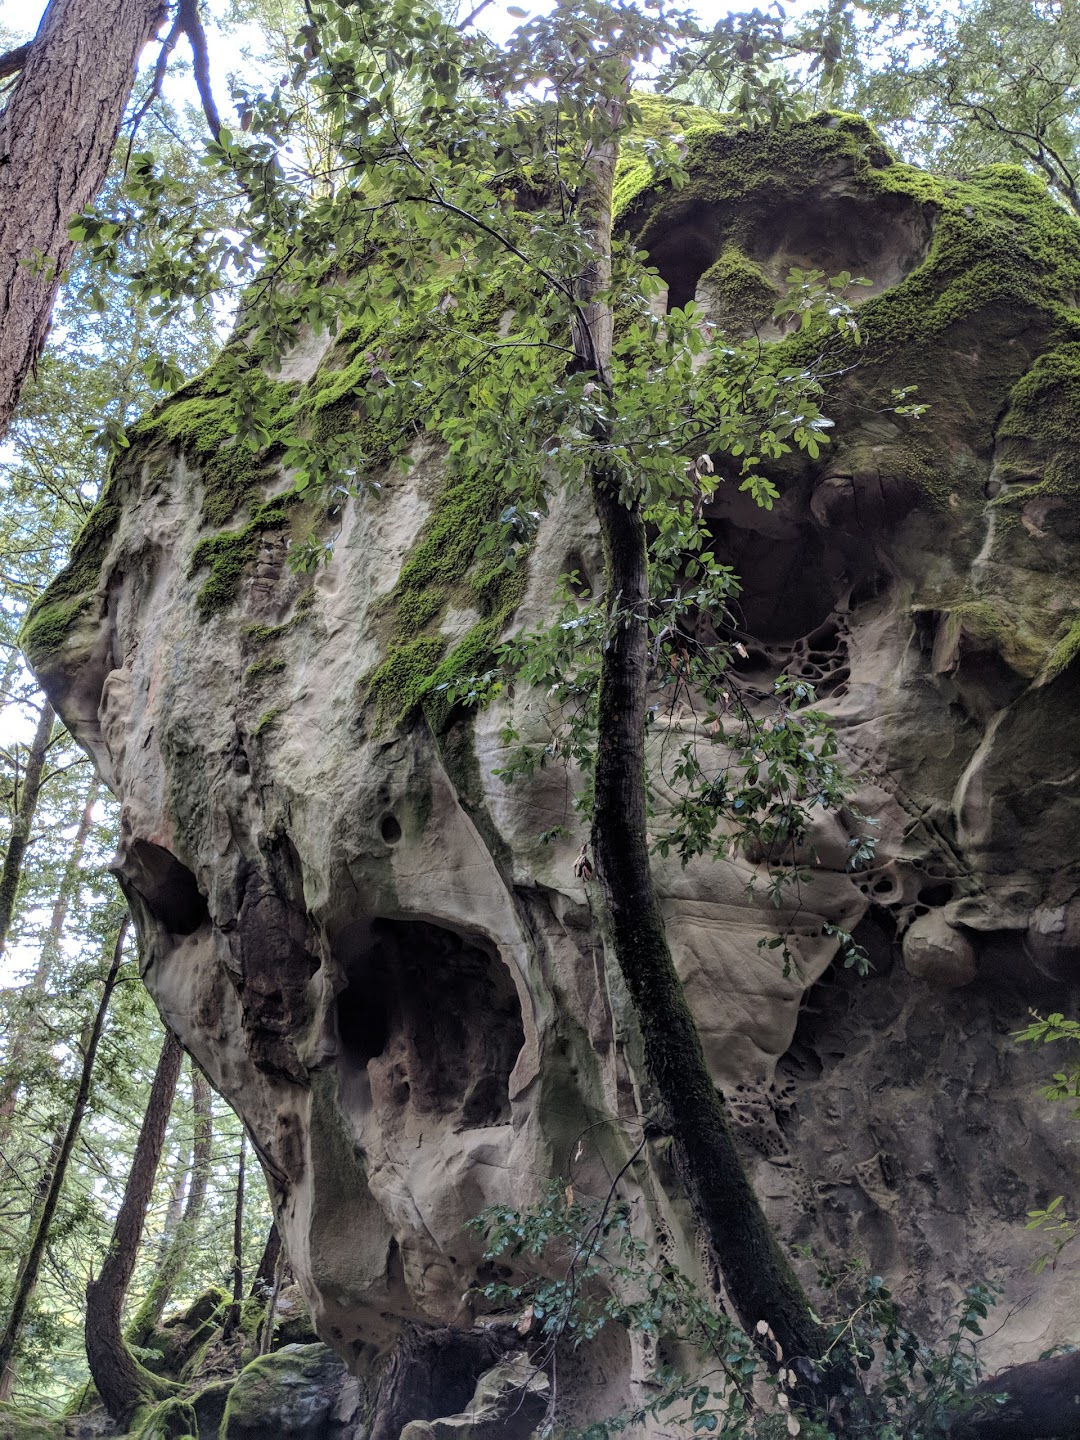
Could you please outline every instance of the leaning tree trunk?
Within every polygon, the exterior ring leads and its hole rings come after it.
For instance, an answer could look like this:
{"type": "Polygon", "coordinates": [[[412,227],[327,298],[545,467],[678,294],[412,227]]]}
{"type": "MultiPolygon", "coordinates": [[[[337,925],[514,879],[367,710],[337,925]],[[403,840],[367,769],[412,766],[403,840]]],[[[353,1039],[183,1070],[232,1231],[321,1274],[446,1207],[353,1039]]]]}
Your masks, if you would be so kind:
{"type": "Polygon", "coordinates": [[[42,707],[29,753],[7,849],[0,873],[0,955],[4,953],[14,915],[25,855],[40,794],[45,761],[56,713],[46,699],[42,707]]]}
{"type": "MultiPolygon", "coordinates": [[[[605,553],[608,625],[601,663],[591,845],[606,914],[606,933],[636,1010],[649,1071],[675,1141],[696,1216],[742,1324],[753,1335],[759,1321],[767,1321],[789,1365],[794,1363],[804,1399],[820,1400],[833,1381],[820,1385],[799,1358],[822,1359],[829,1342],[767,1220],[743,1168],[722,1100],[714,1084],[672,957],[651,869],[648,838],[645,741],[649,667],[648,628],[649,589],[647,535],[639,501],[620,492],[619,478],[606,467],[601,433],[591,483],[605,553]]],[[[573,330],[576,364],[594,375],[612,399],[610,365],[614,317],[604,297],[611,278],[611,215],[620,116],[612,107],[613,137],[594,146],[583,201],[592,253],[577,282],[578,309],[573,330]]]]}
{"type": "Polygon", "coordinates": [[[191,1257],[197,1236],[197,1226],[204,1204],[212,1159],[212,1107],[210,1086],[203,1074],[192,1062],[191,1071],[194,1126],[191,1181],[182,1217],[159,1265],[154,1278],[128,1329],[127,1340],[130,1345],[144,1346],[160,1318],[180,1276],[191,1257]]]}
{"type": "Polygon", "coordinates": [[[51,1161],[51,1170],[38,1207],[28,1250],[20,1266],[14,1295],[6,1324],[0,1339],[0,1378],[5,1400],[10,1392],[14,1358],[27,1306],[33,1294],[70,1159],[89,1100],[94,1065],[109,1005],[117,982],[130,916],[126,916],[117,935],[102,995],[85,1045],[79,1087],[65,1131],[51,1161]]]}
{"type": "Polygon", "coordinates": [[[104,180],[134,79],[138,57],[165,13],[164,0],[51,0],[0,119],[0,435],[7,429],[23,383],[43,347],[55,294],[74,249],[67,232],[71,219],[94,199],[104,180]]]}
{"type": "Polygon", "coordinates": [[[223,1335],[227,1338],[233,1334],[240,1325],[242,1309],[244,1284],[243,1259],[243,1229],[245,1194],[246,1131],[241,1131],[233,1230],[233,1272],[232,1299],[223,1328],[223,1335]]]}
{"type": "MultiPolygon", "coordinates": [[[[49,926],[29,988],[32,995],[41,995],[47,985],[59,951],[59,946],[71,901],[79,881],[83,855],[93,822],[93,809],[99,790],[99,783],[96,778],[91,782],[78,827],[54,903],[49,926]]],[[[22,1081],[22,1076],[32,1039],[32,1018],[28,1013],[22,1015],[11,1036],[3,1073],[0,1077],[0,1146],[6,1141],[22,1081]]],[[[3,947],[0,939],[0,954],[3,947]]]]}
{"type": "Polygon", "coordinates": [[[93,1381],[109,1414],[122,1423],[127,1421],[139,1405],[165,1398],[179,1388],[152,1374],[137,1362],[125,1342],[121,1326],[123,1304],[135,1266],[149,1202],[151,1198],[183,1056],[182,1046],[172,1032],[168,1032],[161,1052],[112,1238],[98,1279],[87,1284],[85,1331],[86,1352],[93,1381]]]}

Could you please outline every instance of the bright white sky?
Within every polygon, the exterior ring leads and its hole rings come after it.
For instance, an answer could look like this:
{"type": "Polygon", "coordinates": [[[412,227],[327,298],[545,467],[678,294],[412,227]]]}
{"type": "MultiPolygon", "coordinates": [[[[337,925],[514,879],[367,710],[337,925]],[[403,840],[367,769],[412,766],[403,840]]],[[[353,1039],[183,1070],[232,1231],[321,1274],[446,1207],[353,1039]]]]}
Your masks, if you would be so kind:
{"type": "MultiPolygon", "coordinates": [[[[227,112],[228,90],[228,72],[242,68],[242,58],[238,52],[243,44],[242,32],[231,36],[227,47],[210,45],[212,79],[216,98],[224,116],[227,112]]],[[[35,30],[46,7],[42,0],[0,0],[0,24],[28,39],[35,30]]],[[[507,14],[507,0],[494,0],[484,11],[481,23],[484,30],[499,40],[508,35],[521,21],[507,14]]],[[[704,21],[714,22],[735,7],[723,0],[698,0],[693,7],[704,21]]],[[[535,13],[550,8],[544,1],[519,0],[520,7],[535,13]]],[[[195,100],[194,85],[180,85],[170,98],[178,100],[183,96],[195,100]]],[[[209,0],[210,14],[223,14],[228,7],[224,0],[209,0]]],[[[143,63],[152,62],[156,53],[154,47],[149,46],[143,63]]],[[[468,6],[463,4],[462,8],[467,14],[468,6]]],[[[796,0],[795,10],[800,8],[796,0]]]]}

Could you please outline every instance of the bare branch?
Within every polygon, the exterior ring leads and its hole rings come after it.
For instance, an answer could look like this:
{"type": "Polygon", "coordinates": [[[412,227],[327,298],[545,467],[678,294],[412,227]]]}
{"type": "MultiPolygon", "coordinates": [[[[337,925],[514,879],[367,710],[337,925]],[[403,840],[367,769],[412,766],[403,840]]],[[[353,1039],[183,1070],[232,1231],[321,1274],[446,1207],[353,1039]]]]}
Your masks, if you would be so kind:
{"type": "Polygon", "coordinates": [[[210,79],[207,38],[198,9],[198,0],[180,0],[177,13],[177,23],[187,36],[193,53],[194,74],[203,110],[213,138],[217,141],[222,127],[220,117],[212,92],[210,79]]]}
{"type": "Polygon", "coordinates": [[[8,51],[0,56],[0,81],[21,71],[29,56],[32,42],[27,42],[8,51]]]}

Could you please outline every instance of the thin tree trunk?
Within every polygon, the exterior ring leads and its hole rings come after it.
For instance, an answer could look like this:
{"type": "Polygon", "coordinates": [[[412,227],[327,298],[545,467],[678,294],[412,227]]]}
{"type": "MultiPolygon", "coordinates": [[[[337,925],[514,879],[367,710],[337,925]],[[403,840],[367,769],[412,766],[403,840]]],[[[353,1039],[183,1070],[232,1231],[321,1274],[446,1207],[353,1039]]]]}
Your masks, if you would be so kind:
{"type": "Polygon", "coordinates": [[[287,1263],[285,1248],[279,1244],[275,1265],[272,1287],[267,1305],[267,1309],[259,1344],[259,1355],[269,1354],[272,1346],[276,1322],[277,1308],[287,1263]]]}
{"type": "Polygon", "coordinates": [[[249,1293],[250,1298],[263,1299],[269,1294],[273,1287],[278,1266],[278,1259],[283,1249],[279,1230],[277,1224],[273,1222],[268,1233],[264,1248],[249,1293]]]}
{"type": "MultiPolygon", "coordinates": [[[[157,1249],[157,1266],[161,1265],[167,1256],[184,1213],[192,1163],[191,1146],[185,1145],[178,1154],[164,1222],[157,1249]]],[[[129,1341],[132,1336],[129,1329],[129,1341]]]]}
{"type": "MultiPolygon", "coordinates": [[[[42,774],[56,713],[46,699],[39,716],[27,762],[7,850],[0,873],[0,956],[4,953],[13,917],[30,832],[41,791],[42,774]]],[[[0,177],[0,196],[3,192],[3,181],[0,177]]]]}
{"type": "Polygon", "coordinates": [[[62,1140],[53,1160],[48,1183],[33,1227],[31,1242],[19,1270],[12,1304],[0,1342],[0,1372],[10,1392],[13,1362],[26,1309],[35,1288],[50,1229],[66,1176],[66,1172],[89,1100],[93,1070],[108,1008],[117,982],[130,916],[126,916],[118,933],[102,994],[85,1047],[78,1091],[62,1140]]]}
{"type": "Polygon", "coordinates": [[[245,1187],[246,1132],[242,1131],[241,1135],[233,1234],[233,1278],[232,1301],[223,1329],[223,1334],[227,1338],[239,1327],[243,1297],[243,1226],[245,1187]]]}
{"type": "MultiPolygon", "coordinates": [[[[673,962],[651,868],[648,838],[645,738],[649,677],[649,589],[647,537],[640,505],[634,496],[620,494],[620,480],[599,458],[590,478],[606,559],[608,638],[602,653],[591,845],[606,913],[606,933],[634,1005],[642,1035],[648,1069],[666,1113],[697,1218],[743,1327],[753,1336],[759,1321],[766,1321],[802,1381],[804,1399],[821,1397],[811,1367],[799,1367],[799,1358],[821,1359],[829,1342],[766,1219],[742,1165],[722,1101],[710,1075],[699,1036],[673,962]]],[[[577,366],[594,373],[610,397],[613,317],[604,295],[610,284],[612,199],[621,115],[617,103],[611,107],[612,138],[594,145],[582,205],[592,244],[589,260],[578,280],[579,313],[573,330],[577,366]]],[[[601,458],[607,435],[596,435],[601,458]]]]}
{"type": "Polygon", "coordinates": [[[172,1032],[167,1032],[156,1070],[123,1197],[100,1276],[87,1284],[85,1334],[87,1357],[96,1388],[110,1416],[125,1423],[140,1404],[162,1399],[179,1388],[153,1375],[137,1362],[124,1341],[121,1325],[123,1304],[135,1266],[146,1215],[153,1189],[183,1056],[182,1046],[172,1032]]]}
{"type": "Polygon", "coordinates": [[[212,1159],[212,1102],[210,1085],[201,1071],[192,1061],[191,1070],[194,1125],[191,1180],[183,1215],[154,1279],[127,1332],[128,1343],[141,1346],[146,1344],[192,1254],[197,1236],[197,1226],[204,1205],[212,1159]]]}
{"type": "MultiPolygon", "coordinates": [[[[71,900],[79,881],[83,855],[93,822],[93,810],[101,784],[95,777],[91,782],[74,841],[54,903],[49,926],[30,985],[32,993],[41,993],[47,985],[56,959],[71,900]]],[[[21,1079],[31,1041],[31,1027],[27,1016],[18,1026],[12,1036],[3,1074],[0,1078],[0,1146],[6,1140],[21,1084],[21,1079]]]]}
{"type": "Polygon", "coordinates": [[[93,200],[105,179],[140,54],[164,14],[163,0],[50,0],[0,121],[0,435],[7,429],[24,380],[42,350],[58,285],[74,249],[67,230],[72,218],[93,200]]]}

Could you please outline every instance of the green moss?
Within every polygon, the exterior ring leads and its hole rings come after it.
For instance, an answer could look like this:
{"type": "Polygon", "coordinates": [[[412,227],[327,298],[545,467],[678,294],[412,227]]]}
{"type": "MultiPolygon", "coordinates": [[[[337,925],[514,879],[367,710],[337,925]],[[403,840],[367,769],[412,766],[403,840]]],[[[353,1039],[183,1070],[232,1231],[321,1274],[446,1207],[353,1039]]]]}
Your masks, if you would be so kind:
{"type": "Polygon", "coordinates": [[[121,515],[120,489],[130,460],[125,458],[114,462],[98,500],[73,543],[69,562],[28,610],[20,638],[20,643],[32,668],[46,670],[62,649],[66,638],[77,619],[89,606],[92,596],[101,583],[101,570],[121,515]]]}
{"type": "Polygon", "coordinates": [[[250,645],[260,646],[271,643],[288,635],[310,613],[315,601],[315,592],[313,588],[305,591],[300,595],[295,603],[292,616],[284,622],[274,625],[255,624],[245,627],[244,634],[246,640],[250,645]]]}
{"type": "Polygon", "coordinates": [[[226,531],[205,538],[197,544],[192,557],[189,574],[195,576],[205,569],[211,572],[196,597],[196,607],[201,619],[206,619],[231,605],[237,597],[242,579],[248,567],[256,558],[263,535],[272,530],[284,528],[290,522],[292,509],[302,498],[297,492],[289,492],[262,504],[254,512],[250,521],[238,531],[226,531]]]}
{"type": "Polygon", "coordinates": [[[252,733],[256,738],[275,725],[283,712],[283,707],[275,707],[263,713],[257,722],[252,733]]]}
{"type": "Polygon", "coordinates": [[[198,1424],[194,1410],[188,1401],[178,1398],[170,1398],[153,1408],[142,1418],[137,1430],[133,1432],[136,1440],[198,1440],[198,1424]]]}
{"type": "MultiPolygon", "coordinates": [[[[896,282],[858,305],[861,344],[838,332],[826,345],[826,367],[838,375],[824,403],[840,441],[893,404],[892,387],[914,385],[931,411],[896,442],[892,460],[940,504],[957,492],[957,450],[985,456],[988,438],[1034,352],[1048,348],[1061,359],[1041,361],[1042,375],[1029,383],[1045,395],[1051,370],[1062,395],[1061,418],[1066,428],[1071,404],[1060,371],[1074,369],[1072,349],[1080,340],[1080,315],[1073,302],[1080,289],[1080,229],[1039,180],[1016,166],[991,166],[962,181],[933,176],[894,159],[871,127],[858,117],[833,114],[750,133],[715,124],[688,136],[688,183],[680,190],[654,185],[627,209],[624,220],[639,247],[648,249],[687,226],[715,237],[720,279],[737,254],[755,255],[783,216],[802,212],[811,237],[814,224],[836,227],[836,211],[821,199],[823,182],[843,200],[855,230],[863,218],[872,237],[887,217],[894,233],[910,235],[912,268],[896,282]],[[978,383],[972,384],[971,364],[978,366],[978,383]]],[[[819,359],[821,338],[795,334],[778,343],[778,361],[801,366],[819,359]]],[[[959,498],[982,504],[980,469],[970,466],[972,489],[959,498]]],[[[766,267],[765,280],[783,281],[781,274],[766,267]]]]}
{"type": "Polygon", "coordinates": [[[1078,418],[1080,414],[1080,342],[1067,343],[1039,356],[1011,391],[1008,409],[997,428],[996,474],[1006,484],[1022,484],[999,497],[1000,505],[1019,505],[1040,494],[1075,494],[1080,488],[1080,448],[1077,444],[1078,418]],[[1037,483],[1025,486],[1021,483],[1035,475],[1040,477],[1037,483]]]}
{"type": "Polygon", "coordinates": [[[317,1435],[330,1431],[329,1418],[343,1374],[343,1364],[324,1344],[288,1345],[273,1353],[254,1360],[244,1368],[229,1395],[219,1431],[220,1440],[266,1440],[273,1435],[317,1435]]]}
{"type": "MultiPolygon", "coordinates": [[[[241,505],[254,499],[269,476],[269,452],[272,446],[256,449],[236,441],[236,410],[230,395],[216,392],[215,367],[132,427],[132,441],[163,440],[178,447],[199,469],[204,491],[200,517],[207,525],[226,525],[241,505]]],[[[285,432],[293,418],[294,385],[269,384],[265,396],[270,426],[285,432]]]]}
{"type": "Polygon", "coordinates": [[[779,289],[767,279],[760,267],[752,261],[736,246],[729,244],[724,249],[720,257],[702,276],[700,283],[709,289],[711,297],[710,313],[722,329],[737,333],[757,329],[769,321],[780,295],[779,289]]]}
{"type": "Polygon", "coordinates": [[[641,93],[632,98],[638,112],[629,135],[622,141],[613,196],[613,209],[616,217],[621,217],[639,196],[650,189],[654,182],[654,170],[649,157],[650,148],[659,141],[668,140],[688,141],[691,137],[719,129],[722,125],[721,118],[698,106],[656,95],[641,93]]]}
{"type": "Polygon", "coordinates": [[[445,649],[445,640],[436,636],[417,638],[403,644],[393,644],[386,658],[360,682],[364,699],[374,706],[376,724],[381,727],[388,727],[403,720],[422,699],[429,679],[436,669],[445,649]]]}
{"type": "Polygon", "coordinates": [[[1043,679],[1050,680],[1061,674],[1072,664],[1080,653],[1080,618],[1073,621],[1064,637],[1056,644],[1047,661],[1043,673],[1043,679]]]}
{"type": "Polygon", "coordinates": [[[249,666],[245,674],[245,679],[252,682],[283,672],[287,668],[285,659],[277,655],[260,659],[249,666]]]}
{"type": "Polygon", "coordinates": [[[993,649],[1019,674],[1030,678],[1037,674],[1045,656],[1045,647],[1025,629],[1012,607],[1003,599],[992,597],[958,603],[946,611],[946,622],[957,635],[961,629],[969,638],[993,649]]]}
{"type": "Polygon", "coordinates": [[[59,1440],[68,1433],[63,1420],[27,1412],[12,1404],[3,1401],[0,1405],[0,1440],[59,1440]]]}

